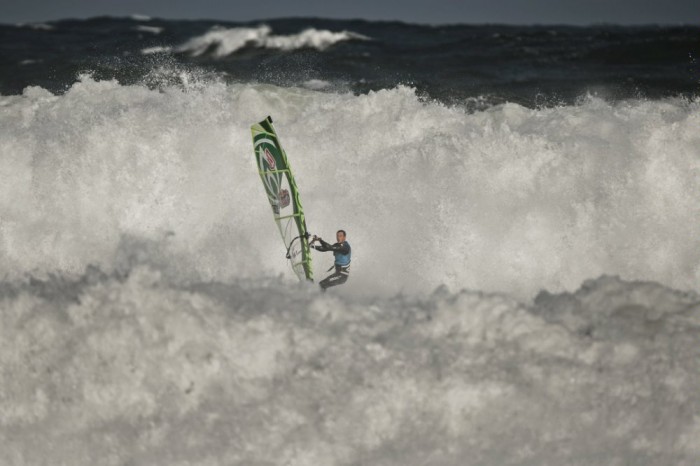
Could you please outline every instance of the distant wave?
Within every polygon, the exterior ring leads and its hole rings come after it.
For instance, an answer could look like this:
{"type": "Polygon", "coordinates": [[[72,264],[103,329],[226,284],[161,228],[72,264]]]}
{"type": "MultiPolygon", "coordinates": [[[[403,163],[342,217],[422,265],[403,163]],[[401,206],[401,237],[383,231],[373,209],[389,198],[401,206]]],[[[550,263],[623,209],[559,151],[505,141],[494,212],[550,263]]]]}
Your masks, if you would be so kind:
{"type": "Polygon", "coordinates": [[[141,51],[143,55],[144,54],[168,53],[172,51],[172,48],[168,46],[152,46],[154,47],[149,47],[145,48],[141,51]]]}
{"type": "Polygon", "coordinates": [[[149,16],[141,14],[132,14],[129,18],[135,21],[151,21],[152,18],[149,16]]]}
{"type": "Polygon", "coordinates": [[[56,28],[52,25],[44,23],[19,23],[15,26],[20,27],[24,27],[36,30],[50,31],[55,29],[56,28]]]}
{"type": "Polygon", "coordinates": [[[164,29],[163,27],[151,26],[139,25],[135,27],[134,26],[134,30],[142,32],[147,32],[153,34],[160,34],[164,29]]]}
{"type": "Polygon", "coordinates": [[[306,29],[299,33],[288,35],[273,35],[270,26],[262,25],[255,28],[227,28],[215,27],[203,35],[195,37],[176,47],[150,47],[142,50],[143,54],[166,52],[187,53],[193,56],[199,56],[210,52],[215,57],[222,57],[230,55],[246,47],[252,47],[285,50],[292,50],[304,48],[314,48],[318,50],[323,50],[339,42],[351,40],[368,40],[366,36],[348,31],[335,32],[310,28],[306,29]]]}

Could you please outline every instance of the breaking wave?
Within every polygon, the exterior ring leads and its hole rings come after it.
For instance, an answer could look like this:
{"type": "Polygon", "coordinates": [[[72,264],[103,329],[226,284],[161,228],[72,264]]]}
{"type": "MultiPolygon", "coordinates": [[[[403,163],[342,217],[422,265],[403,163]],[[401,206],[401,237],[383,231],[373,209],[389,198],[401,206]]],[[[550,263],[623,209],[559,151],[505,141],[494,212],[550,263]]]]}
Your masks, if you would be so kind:
{"type": "MultiPolygon", "coordinates": [[[[60,96],[32,86],[20,96],[3,97],[0,101],[0,152],[4,158],[0,173],[0,275],[8,278],[55,273],[81,274],[90,263],[112,271],[120,243],[133,238],[157,243],[170,274],[200,280],[266,276],[286,271],[276,232],[253,164],[249,126],[270,113],[297,174],[310,231],[329,237],[344,227],[355,250],[354,273],[347,293],[427,292],[438,286],[509,292],[526,300],[542,289],[556,291],[576,289],[584,280],[604,274],[654,281],[680,289],[694,289],[700,279],[700,240],[697,235],[700,212],[699,102],[681,100],[608,102],[590,97],[573,106],[531,110],[511,103],[470,114],[461,109],[419,99],[411,88],[401,87],[357,96],[261,85],[192,82],[185,88],[174,86],[156,90],[85,78],[60,96]]],[[[317,257],[316,270],[326,270],[328,257],[317,257]]]]}
{"type": "Polygon", "coordinates": [[[50,24],[44,23],[20,23],[16,24],[16,26],[17,27],[29,28],[34,30],[41,31],[51,31],[55,29],[55,26],[50,24]]]}
{"type": "Polygon", "coordinates": [[[339,42],[350,40],[367,40],[368,38],[360,34],[347,31],[337,32],[309,28],[297,34],[285,35],[274,35],[271,28],[265,24],[254,28],[229,28],[215,27],[203,35],[195,37],[176,47],[160,46],[146,48],[142,50],[143,54],[167,52],[186,53],[195,56],[210,54],[215,57],[225,57],[247,47],[275,49],[288,51],[304,48],[314,48],[318,50],[323,50],[339,42]]]}
{"type": "Polygon", "coordinates": [[[143,25],[139,25],[134,27],[134,30],[141,32],[146,32],[152,34],[157,35],[163,32],[164,28],[163,27],[147,26],[143,25]]]}
{"type": "MultiPolygon", "coordinates": [[[[577,105],[534,110],[508,103],[475,113],[418,98],[408,86],[356,95],[252,84],[228,85],[191,76],[179,85],[126,86],[85,76],[60,96],[35,86],[0,102],[0,333],[0,464],[300,465],[554,465],[646,464],[695,466],[700,452],[700,345],[700,296],[670,288],[694,289],[699,279],[699,102],[681,100],[608,102],[586,97],[577,105]],[[324,294],[291,280],[253,159],[249,126],[271,113],[298,179],[311,231],[331,238],[337,227],[345,228],[354,247],[353,273],[347,285],[324,294]]],[[[330,258],[315,256],[316,271],[324,271],[330,258]]]]}

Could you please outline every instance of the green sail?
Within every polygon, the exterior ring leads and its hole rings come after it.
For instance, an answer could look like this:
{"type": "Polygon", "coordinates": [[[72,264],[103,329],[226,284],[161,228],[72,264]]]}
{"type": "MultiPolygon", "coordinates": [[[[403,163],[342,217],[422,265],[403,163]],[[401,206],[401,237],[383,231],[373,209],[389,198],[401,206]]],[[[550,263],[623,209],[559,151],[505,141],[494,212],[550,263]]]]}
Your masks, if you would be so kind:
{"type": "Polygon", "coordinates": [[[286,155],[280,144],[272,124],[272,120],[270,116],[251,127],[253,139],[255,157],[259,172],[271,206],[274,218],[280,232],[293,270],[299,279],[313,280],[313,275],[310,251],[304,213],[296,183],[288,163],[286,155]]]}

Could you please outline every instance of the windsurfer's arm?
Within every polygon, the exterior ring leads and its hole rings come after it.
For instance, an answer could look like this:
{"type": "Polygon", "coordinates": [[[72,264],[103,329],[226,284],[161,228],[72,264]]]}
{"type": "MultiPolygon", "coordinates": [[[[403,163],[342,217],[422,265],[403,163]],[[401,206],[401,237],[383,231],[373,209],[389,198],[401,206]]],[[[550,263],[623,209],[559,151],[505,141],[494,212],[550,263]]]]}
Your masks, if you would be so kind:
{"type": "Polygon", "coordinates": [[[343,243],[335,243],[335,244],[331,246],[331,248],[334,252],[338,252],[343,255],[347,255],[350,251],[349,243],[345,242],[341,242],[343,243]]]}
{"type": "Polygon", "coordinates": [[[312,243],[310,246],[315,249],[319,251],[324,252],[332,250],[332,246],[330,245],[319,237],[314,236],[314,241],[317,241],[321,244],[314,246],[312,243]]]}
{"type": "Polygon", "coordinates": [[[310,247],[322,252],[332,251],[335,252],[339,252],[344,255],[350,253],[350,248],[347,242],[337,243],[332,245],[323,240],[322,238],[314,236],[312,243],[316,241],[320,242],[320,246],[315,246],[310,243],[310,247]]]}
{"type": "Polygon", "coordinates": [[[326,242],[320,238],[317,239],[321,242],[321,246],[316,248],[317,250],[324,251],[328,251],[339,252],[344,255],[350,253],[350,248],[347,242],[340,243],[336,243],[332,245],[326,242]]]}

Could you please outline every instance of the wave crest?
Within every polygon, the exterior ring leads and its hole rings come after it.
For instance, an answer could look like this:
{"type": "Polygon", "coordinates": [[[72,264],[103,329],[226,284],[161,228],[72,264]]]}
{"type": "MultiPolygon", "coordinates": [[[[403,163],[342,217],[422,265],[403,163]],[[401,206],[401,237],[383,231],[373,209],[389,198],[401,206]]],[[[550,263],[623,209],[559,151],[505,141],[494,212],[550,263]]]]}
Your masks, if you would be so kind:
{"type": "Polygon", "coordinates": [[[142,53],[147,54],[173,51],[177,53],[187,53],[193,56],[209,54],[219,58],[227,56],[247,47],[275,49],[288,51],[305,48],[314,48],[318,50],[324,50],[339,42],[350,40],[367,40],[368,38],[360,34],[347,31],[337,32],[308,28],[297,34],[281,36],[272,34],[272,29],[266,25],[262,25],[255,28],[227,28],[215,27],[203,35],[195,37],[176,47],[166,47],[160,46],[143,49],[142,53]]]}

